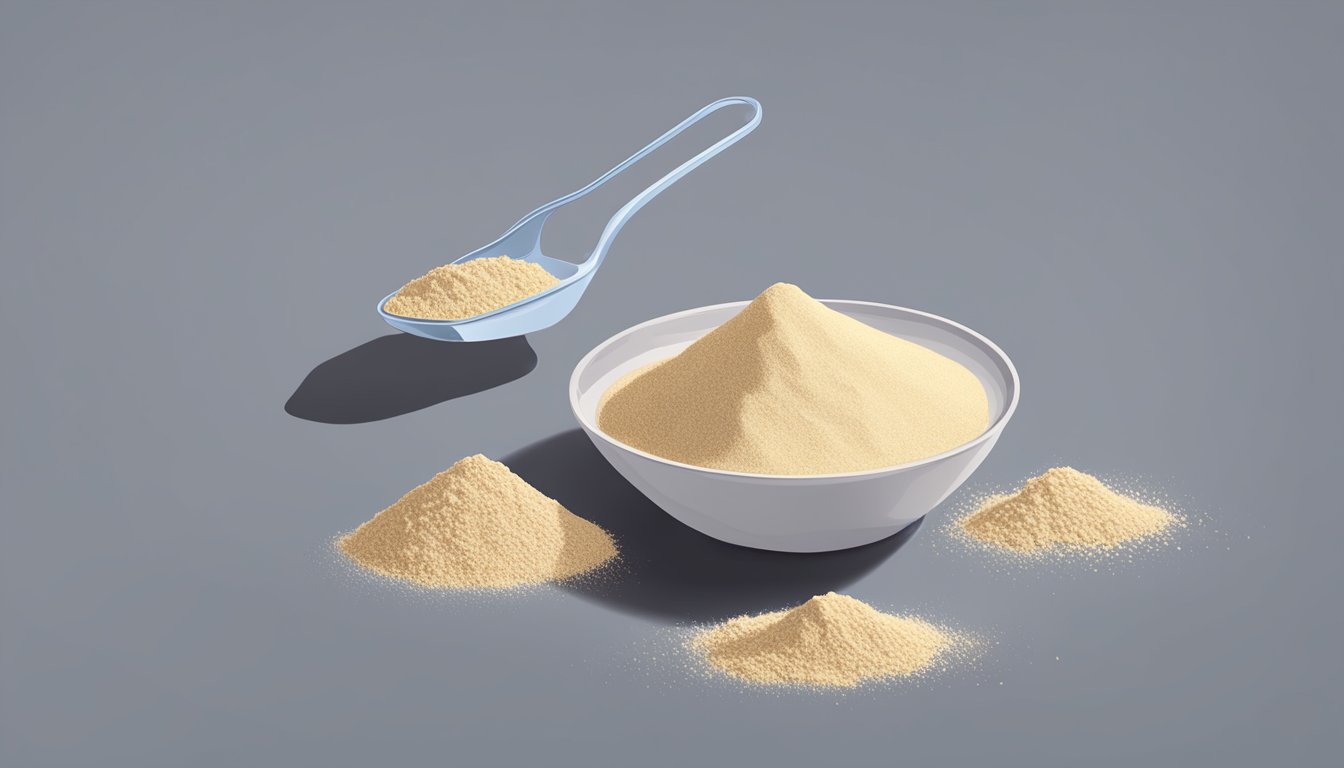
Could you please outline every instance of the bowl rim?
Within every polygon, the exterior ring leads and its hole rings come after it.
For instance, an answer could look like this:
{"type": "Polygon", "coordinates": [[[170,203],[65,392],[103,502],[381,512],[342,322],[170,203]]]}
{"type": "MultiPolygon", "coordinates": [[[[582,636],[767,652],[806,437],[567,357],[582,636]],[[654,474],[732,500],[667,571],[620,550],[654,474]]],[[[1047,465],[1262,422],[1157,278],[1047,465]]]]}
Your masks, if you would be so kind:
{"type": "Polygon", "coordinates": [[[804,483],[826,480],[858,479],[902,472],[938,462],[955,455],[966,452],[993,438],[1001,431],[1015,411],[1020,397],[1020,380],[1016,367],[999,346],[982,334],[960,323],[935,314],[902,306],[870,301],[838,299],[817,299],[833,310],[835,305],[866,307],[897,311],[918,316],[964,333],[985,346],[1006,367],[1012,391],[1009,401],[999,417],[973,439],[936,455],[903,464],[845,473],[794,475],[752,473],[711,468],[684,463],[658,456],[626,444],[601,430],[594,421],[590,422],[581,411],[579,404],[578,379],[599,353],[616,342],[645,328],[687,316],[748,305],[751,301],[738,301],[698,307],[653,318],[616,333],[594,347],[576,365],[569,380],[569,399],[572,411],[583,429],[591,436],[597,436],[615,447],[661,464],[706,474],[746,479],[804,483]]]}

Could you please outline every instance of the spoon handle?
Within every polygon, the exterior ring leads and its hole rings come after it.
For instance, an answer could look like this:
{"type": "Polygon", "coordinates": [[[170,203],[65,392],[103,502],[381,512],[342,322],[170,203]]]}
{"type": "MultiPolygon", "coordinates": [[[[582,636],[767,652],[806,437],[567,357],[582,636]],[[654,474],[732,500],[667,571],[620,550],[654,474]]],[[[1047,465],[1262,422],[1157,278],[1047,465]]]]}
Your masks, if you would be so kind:
{"type": "Polygon", "coordinates": [[[594,269],[599,265],[605,256],[613,239],[628,220],[647,203],[668,187],[691,171],[753,131],[761,123],[762,109],[758,101],[749,97],[729,97],[714,102],[701,109],[599,180],[597,184],[641,158],[707,115],[724,107],[738,104],[750,106],[753,111],[750,121],[685,162],[635,196],[610,219],[589,259],[594,269]]]}
{"type": "Polygon", "coordinates": [[[544,205],[525,216],[505,233],[501,240],[531,224],[538,238],[545,221],[555,210],[588,194],[710,114],[727,106],[744,105],[751,107],[753,111],[750,121],[685,162],[642,191],[617,211],[607,224],[593,252],[580,266],[585,271],[596,268],[600,264],[616,235],[633,214],[677,180],[753,131],[761,123],[762,109],[758,100],[748,97],[730,97],[717,100],[705,106],[634,154],[581,189],[544,205]]]}

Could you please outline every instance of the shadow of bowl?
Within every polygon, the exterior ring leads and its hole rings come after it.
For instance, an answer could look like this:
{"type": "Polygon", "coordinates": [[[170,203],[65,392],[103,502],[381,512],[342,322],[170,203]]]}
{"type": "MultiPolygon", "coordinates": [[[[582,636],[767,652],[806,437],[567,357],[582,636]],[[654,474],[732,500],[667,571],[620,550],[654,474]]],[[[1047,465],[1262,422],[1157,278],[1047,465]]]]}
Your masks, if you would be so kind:
{"type": "Polygon", "coordinates": [[[538,441],[501,458],[514,472],[576,514],[597,523],[616,537],[623,562],[613,577],[563,583],[561,588],[628,613],[665,620],[702,622],[793,606],[815,595],[844,587],[877,567],[912,537],[921,524],[916,522],[895,535],[871,544],[841,551],[803,554],[765,551],[720,542],[681,524],[647,499],[608,464],[582,431],[575,428],[538,441]]]}

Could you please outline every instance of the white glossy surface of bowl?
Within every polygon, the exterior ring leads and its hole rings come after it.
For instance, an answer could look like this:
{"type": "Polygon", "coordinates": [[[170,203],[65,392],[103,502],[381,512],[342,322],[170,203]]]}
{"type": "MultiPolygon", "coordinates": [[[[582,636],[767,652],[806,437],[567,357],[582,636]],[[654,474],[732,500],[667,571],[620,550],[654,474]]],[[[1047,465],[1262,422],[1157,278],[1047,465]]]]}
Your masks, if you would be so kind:
{"type": "Polygon", "coordinates": [[[623,444],[597,427],[597,408],[604,392],[629,371],[674,355],[739,312],[748,302],[714,305],[656,318],[619,333],[596,347],[577,364],[570,381],[570,404],[580,424],[607,461],[649,499],[684,524],[722,541],[755,548],[794,552],[830,551],[863,545],[893,535],[931,511],[961,485],[987,456],[1015,409],[1020,392],[1016,370],[1002,350],[980,334],[950,320],[915,310],[869,302],[828,300],[821,303],[880,330],[925,346],[966,366],[980,379],[989,399],[990,427],[976,439],[939,455],[900,466],[847,474],[796,476],[750,474],[697,467],[661,458],[623,444]]]}

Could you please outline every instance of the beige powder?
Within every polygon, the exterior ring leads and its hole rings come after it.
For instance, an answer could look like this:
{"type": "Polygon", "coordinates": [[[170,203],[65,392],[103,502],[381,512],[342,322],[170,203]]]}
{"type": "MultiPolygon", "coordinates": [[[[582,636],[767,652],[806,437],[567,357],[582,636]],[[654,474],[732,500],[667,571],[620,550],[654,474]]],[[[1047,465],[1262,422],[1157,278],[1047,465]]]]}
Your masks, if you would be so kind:
{"type": "Polygon", "coordinates": [[[854,598],[830,592],[789,610],[736,618],[698,633],[689,644],[714,668],[748,683],[850,688],[867,681],[909,677],[930,669],[942,656],[967,644],[966,638],[916,618],[887,615],[854,598]]]}
{"type": "Polygon", "coordinates": [[[604,394],[597,419],[601,430],[630,446],[678,462],[717,469],[774,475],[813,475],[870,470],[902,464],[938,454],[974,439],[988,427],[988,399],[980,382],[967,368],[923,346],[892,336],[822,305],[791,284],[775,283],[738,314],[672,358],[626,375],[604,394]]]}
{"type": "Polygon", "coordinates": [[[525,482],[502,464],[477,454],[463,459],[412,491],[338,542],[341,550],[356,563],[378,573],[429,587],[452,588],[508,588],[564,579],[588,572],[613,559],[618,553],[611,537],[600,527],[575,515],[525,482]]]}
{"type": "Polygon", "coordinates": [[[1145,504],[1114,492],[1094,477],[1071,468],[1053,468],[1042,475],[1028,480],[1019,492],[987,498],[977,510],[956,522],[962,532],[974,541],[1023,554],[1038,554],[1055,548],[1102,551],[1161,534],[1172,526],[1180,524],[1180,518],[1161,508],[1145,504]]]}
{"type": "Polygon", "coordinates": [[[403,286],[384,306],[386,312],[403,317],[436,320],[460,320],[495,310],[541,292],[557,284],[559,280],[538,264],[502,256],[497,256],[441,266],[403,286]]]}

